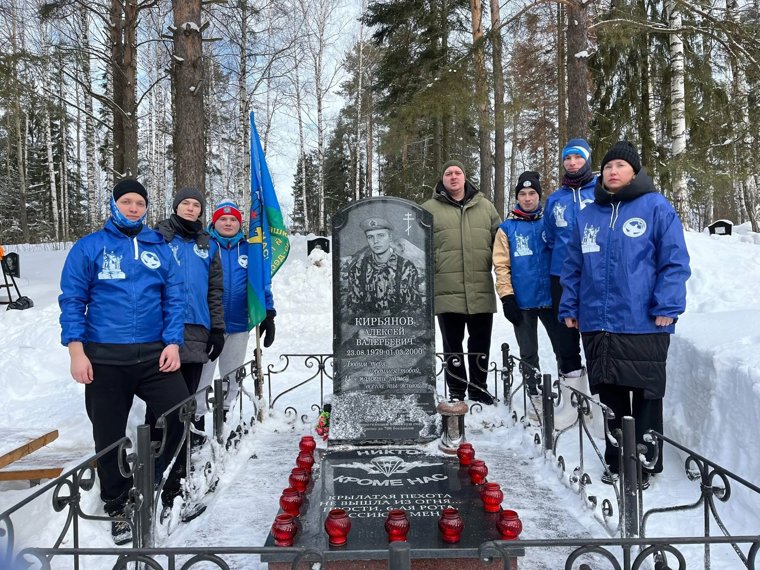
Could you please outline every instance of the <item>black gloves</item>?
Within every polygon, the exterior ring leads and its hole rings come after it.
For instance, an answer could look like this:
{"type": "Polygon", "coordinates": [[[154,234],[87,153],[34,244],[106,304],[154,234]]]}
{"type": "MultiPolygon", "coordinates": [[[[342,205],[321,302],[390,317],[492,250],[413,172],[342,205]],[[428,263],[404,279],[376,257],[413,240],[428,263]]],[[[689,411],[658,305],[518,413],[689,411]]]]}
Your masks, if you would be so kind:
{"type": "Polygon", "coordinates": [[[276,311],[272,309],[266,311],[266,318],[259,324],[261,337],[263,340],[263,346],[266,348],[270,347],[273,343],[275,338],[275,323],[274,319],[276,315],[276,311]]]}
{"type": "Polygon", "coordinates": [[[225,343],[224,330],[220,329],[212,328],[207,342],[206,349],[210,360],[214,361],[218,358],[222,351],[225,343]]]}
{"type": "Polygon", "coordinates": [[[503,305],[503,311],[506,318],[515,326],[519,326],[522,322],[523,317],[522,316],[521,310],[518,305],[514,294],[510,295],[507,295],[501,298],[503,305]]]}

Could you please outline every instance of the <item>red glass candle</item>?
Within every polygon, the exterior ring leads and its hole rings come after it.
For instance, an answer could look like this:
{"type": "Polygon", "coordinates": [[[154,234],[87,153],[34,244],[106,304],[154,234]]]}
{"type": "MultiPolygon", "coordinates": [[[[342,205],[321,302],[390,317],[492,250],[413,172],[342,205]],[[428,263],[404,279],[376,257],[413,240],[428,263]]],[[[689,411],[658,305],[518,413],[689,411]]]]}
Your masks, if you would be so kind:
{"type": "Polygon", "coordinates": [[[444,509],[442,512],[438,522],[438,527],[441,533],[442,540],[448,543],[456,543],[460,541],[461,536],[464,526],[464,522],[459,513],[458,509],[449,507],[444,509]]]}
{"type": "Polygon", "coordinates": [[[499,512],[504,495],[498,483],[487,482],[484,486],[480,496],[484,506],[484,510],[487,512],[494,513],[499,512]]]}
{"type": "Polygon", "coordinates": [[[517,538],[523,530],[523,526],[517,512],[513,510],[503,510],[499,520],[497,523],[497,528],[503,540],[513,540],[517,538]]]}
{"type": "Polygon", "coordinates": [[[277,515],[271,529],[275,541],[275,545],[285,547],[293,545],[293,540],[297,531],[297,526],[293,516],[286,514],[277,515]]]}
{"type": "Polygon", "coordinates": [[[315,461],[311,453],[307,452],[301,451],[296,459],[296,465],[300,468],[304,469],[310,473],[315,461]]]}
{"type": "Polygon", "coordinates": [[[488,473],[488,469],[484,461],[478,459],[474,459],[469,467],[468,472],[472,484],[478,485],[483,483],[488,473]]]}
{"type": "Polygon", "coordinates": [[[303,502],[303,499],[301,495],[295,488],[290,487],[285,489],[284,489],[279,501],[280,506],[285,513],[294,516],[298,516],[300,512],[300,508],[303,502]]]}
{"type": "Polygon", "coordinates": [[[307,486],[310,480],[310,475],[306,470],[302,468],[297,467],[292,469],[291,473],[289,477],[289,481],[290,487],[294,488],[300,493],[305,492],[307,486]]]}
{"type": "Polygon", "coordinates": [[[410,528],[410,523],[407,517],[404,509],[394,509],[389,511],[384,525],[390,542],[401,541],[405,542],[407,534],[410,528]]]}
{"type": "Polygon", "coordinates": [[[331,509],[324,523],[324,527],[329,537],[329,544],[332,546],[341,546],[347,543],[347,537],[351,528],[351,521],[345,510],[341,509],[331,509]]]}
{"type": "Polygon", "coordinates": [[[459,445],[457,450],[457,454],[461,466],[466,466],[470,465],[475,456],[475,452],[472,444],[468,443],[463,443],[459,445]]]}
{"type": "Polygon", "coordinates": [[[299,448],[301,452],[307,452],[312,454],[316,448],[316,442],[313,436],[307,435],[302,437],[299,444],[299,448]]]}

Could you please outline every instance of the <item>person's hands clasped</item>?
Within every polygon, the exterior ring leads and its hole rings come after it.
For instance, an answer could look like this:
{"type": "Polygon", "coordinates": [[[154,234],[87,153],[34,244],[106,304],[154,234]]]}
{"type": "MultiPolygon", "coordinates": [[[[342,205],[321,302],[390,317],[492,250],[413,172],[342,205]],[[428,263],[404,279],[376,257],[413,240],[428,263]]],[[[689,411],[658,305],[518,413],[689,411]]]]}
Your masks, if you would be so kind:
{"type": "Polygon", "coordinates": [[[173,372],[179,369],[181,364],[179,353],[179,346],[176,344],[168,344],[163,350],[159,359],[159,371],[167,373],[169,372],[173,372]]]}

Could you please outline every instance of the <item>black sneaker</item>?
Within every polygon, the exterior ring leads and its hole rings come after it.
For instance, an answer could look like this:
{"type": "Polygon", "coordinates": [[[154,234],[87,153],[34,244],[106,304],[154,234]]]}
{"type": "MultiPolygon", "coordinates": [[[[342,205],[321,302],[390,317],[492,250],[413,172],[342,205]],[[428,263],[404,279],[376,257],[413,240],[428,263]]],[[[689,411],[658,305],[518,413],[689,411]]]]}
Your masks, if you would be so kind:
{"type": "Polygon", "coordinates": [[[612,485],[618,483],[619,477],[617,473],[607,471],[602,474],[601,478],[601,482],[608,485],[612,485]]]}
{"type": "Polygon", "coordinates": [[[647,472],[643,472],[640,486],[641,490],[645,490],[649,488],[650,486],[650,474],[647,472]]]}
{"type": "Polygon", "coordinates": [[[133,537],[131,525],[125,520],[116,520],[111,522],[111,532],[113,540],[116,545],[123,545],[132,542],[133,537]]]}

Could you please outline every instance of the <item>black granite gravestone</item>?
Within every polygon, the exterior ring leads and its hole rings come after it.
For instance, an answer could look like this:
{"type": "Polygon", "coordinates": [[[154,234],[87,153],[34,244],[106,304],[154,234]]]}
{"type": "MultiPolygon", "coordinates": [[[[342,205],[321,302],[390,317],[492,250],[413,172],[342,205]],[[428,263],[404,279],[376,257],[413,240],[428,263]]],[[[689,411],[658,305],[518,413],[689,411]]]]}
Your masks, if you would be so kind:
{"type": "MultiPolygon", "coordinates": [[[[500,538],[496,526],[500,513],[485,513],[480,497],[481,485],[472,485],[466,467],[461,467],[456,458],[433,456],[422,450],[410,448],[388,448],[358,449],[330,450],[322,460],[318,476],[308,494],[308,502],[302,506],[296,545],[329,552],[329,558],[335,560],[353,560],[369,558],[367,551],[379,551],[387,547],[388,540],[384,525],[389,510],[403,508],[410,522],[410,529],[407,539],[414,551],[415,558],[461,559],[478,557],[478,546],[486,541],[500,538]],[[323,525],[331,508],[343,508],[351,518],[352,524],[347,544],[341,547],[330,547],[323,525]],[[460,542],[452,544],[443,541],[437,525],[442,510],[449,506],[457,508],[465,523],[460,542]]],[[[262,560],[273,561],[288,558],[268,555],[262,560]]],[[[275,544],[270,534],[266,547],[275,544]]]]}
{"type": "Polygon", "coordinates": [[[362,445],[411,443],[429,441],[437,436],[439,422],[435,407],[434,337],[432,275],[432,216],[412,202],[396,198],[382,197],[356,201],[333,216],[333,331],[334,378],[330,436],[330,442],[362,445]]]}

